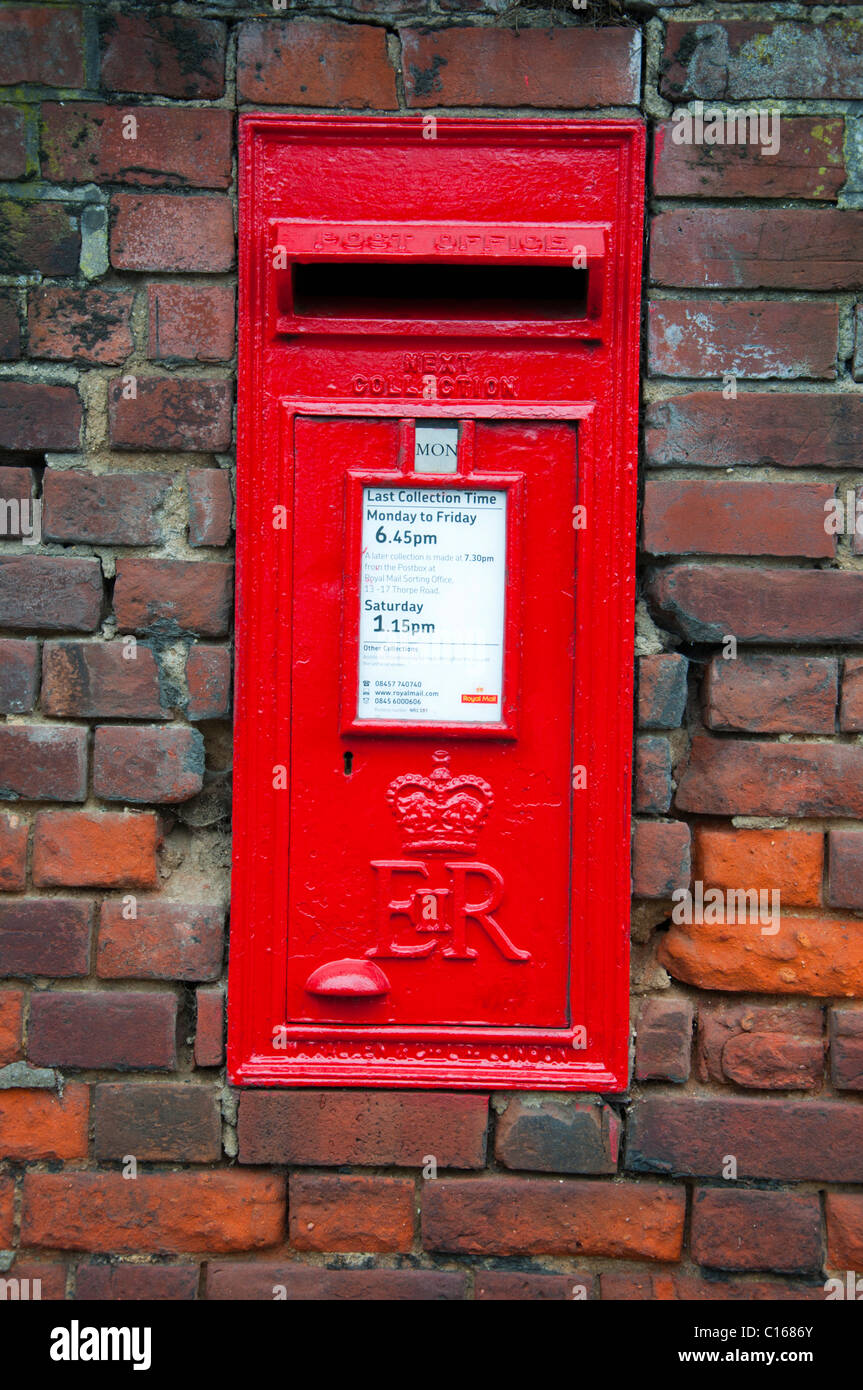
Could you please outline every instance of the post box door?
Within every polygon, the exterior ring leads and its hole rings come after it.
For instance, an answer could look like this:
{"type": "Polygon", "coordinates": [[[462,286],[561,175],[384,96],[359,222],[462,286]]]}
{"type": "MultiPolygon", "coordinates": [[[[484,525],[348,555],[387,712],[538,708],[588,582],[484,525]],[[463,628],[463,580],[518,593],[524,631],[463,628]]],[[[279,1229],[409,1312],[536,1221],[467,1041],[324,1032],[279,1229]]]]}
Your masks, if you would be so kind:
{"type": "Polygon", "coordinates": [[[292,525],[293,600],[290,611],[290,736],[286,1018],[292,1022],[395,1025],[530,1025],[551,1030],[570,1026],[570,885],[575,608],[573,511],[577,493],[576,422],[451,420],[459,432],[457,474],[415,473],[416,433],[413,419],[296,415],[285,433],[294,502],[292,525]],[[475,588],[489,615],[480,629],[470,612],[475,588]]]}

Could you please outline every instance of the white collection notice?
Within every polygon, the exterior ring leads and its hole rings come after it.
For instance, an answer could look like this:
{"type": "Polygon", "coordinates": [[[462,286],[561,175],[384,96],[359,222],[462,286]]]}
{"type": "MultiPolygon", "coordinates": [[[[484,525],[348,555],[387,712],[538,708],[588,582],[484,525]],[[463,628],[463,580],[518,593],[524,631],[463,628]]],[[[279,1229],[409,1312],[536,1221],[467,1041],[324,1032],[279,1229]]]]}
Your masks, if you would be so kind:
{"type": "Polygon", "coordinates": [[[362,556],[360,598],[358,717],[364,719],[459,723],[501,721],[506,560],[506,491],[468,488],[366,487],[363,494],[362,556]]]}

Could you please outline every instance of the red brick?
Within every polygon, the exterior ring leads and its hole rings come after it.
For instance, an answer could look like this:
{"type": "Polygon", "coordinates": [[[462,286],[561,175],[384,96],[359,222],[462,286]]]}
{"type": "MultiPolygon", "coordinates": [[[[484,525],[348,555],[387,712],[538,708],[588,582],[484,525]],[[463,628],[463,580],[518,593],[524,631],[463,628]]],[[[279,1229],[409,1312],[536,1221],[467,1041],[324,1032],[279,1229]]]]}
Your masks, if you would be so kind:
{"type": "Polygon", "coordinates": [[[22,466],[0,466],[0,503],[3,507],[3,527],[5,535],[10,539],[34,539],[38,544],[39,538],[38,523],[30,509],[34,502],[35,478],[32,468],[22,466]]]}
{"type": "Polygon", "coordinates": [[[834,16],[816,24],[713,19],[710,25],[676,22],[667,25],[660,91],[674,101],[691,96],[735,102],[751,98],[857,99],[863,96],[863,70],[859,54],[859,36],[855,25],[842,16],[834,16]]]}
{"type": "Polygon", "coordinates": [[[191,721],[228,717],[231,706],[231,654],[227,648],[195,644],[189,648],[186,663],[186,675],[189,697],[186,714],[191,721]]]}
{"type": "Polygon", "coordinates": [[[232,269],[234,258],[234,238],[232,208],[227,197],[203,194],[188,195],[115,193],[112,198],[110,252],[114,268],[137,271],[174,271],[217,272],[232,269]]]}
{"type": "Polygon", "coordinates": [[[659,653],[638,658],[638,723],[640,728],[659,729],[671,729],[681,726],[685,710],[687,694],[688,662],[685,657],[672,653],[659,653]]]}
{"type": "Polygon", "coordinates": [[[36,452],[48,450],[77,450],[80,446],[80,431],[82,419],[81,405],[75,388],[67,385],[49,385],[33,381],[24,382],[2,381],[0,387],[0,448],[36,452]]]}
{"type": "Polygon", "coordinates": [[[101,978],[172,979],[197,981],[217,979],[221,972],[224,930],[224,912],[219,906],[164,902],[160,899],[138,899],[135,906],[136,916],[130,919],[124,901],[107,901],[102,905],[97,950],[97,973],[101,978]]]}
{"type": "Polygon", "coordinates": [[[328,1176],[294,1173],[289,1180],[290,1239],[292,1246],[299,1250],[377,1252],[396,1251],[409,1252],[412,1248],[415,1204],[413,1180],[408,1178],[353,1176],[328,1176]]]}
{"type": "Polygon", "coordinates": [[[823,1059],[822,1044],[807,1040],[759,1034],[751,1037],[741,1034],[728,1042],[724,1059],[725,1070],[729,1080],[740,1086],[774,1090],[794,1090],[819,1089],[822,1081],[823,1059]]]}
{"type": "Polygon", "coordinates": [[[633,826],[632,871],[632,892],[637,897],[659,899],[669,898],[676,889],[687,886],[690,879],[690,829],[681,822],[634,821],[633,826]]]}
{"type": "Polygon", "coordinates": [[[81,1301],[192,1301],[196,1298],[199,1279],[198,1265],[91,1264],[82,1262],[78,1267],[76,1278],[76,1300],[81,1301]]]}
{"type": "Polygon", "coordinates": [[[0,1090],[0,1147],[6,1159],[22,1161],[82,1159],[87,1157],[88,1139],[89,1087],[73,1083],[65,1086],[62,1096],[52,1091],[19,1089],[0,1090]]]}
{"type": "Polygon", "coordinates": [[[156,851],[159,840],[157,817],[151,813],[133,813],[69,811],[56,810],[37,813],[35,820],[33,859],[33,881],[38,886],[96,886],[110,888],[131,887],[154,888],[157,883],[156,851]]]}
{"type": "Polygon", "coordinates": [[[229,188],[231,180],[232,114],[228,109],[166,106],[118,106],[111,104],[74,102],[42,105],[43,178],[66,183],[112,183],[154,186],[229,188]],[[124,131],[134,129],[124,120],[131,115],[135,120],[135,140],[124,138],[124,131]]]}
{"type": "Polygon", "coordinates": [[[694,877],[703,881],[705,886],[726,889],[747,888],[780,890],[785,905],[816,906],[820,904],[824,854],[824,837],[821,831],[802,830],[725,828],[698,826],[694,832],[694,877]]]}
{"type": "Polygon", "coordinates": [[[647,409],[646,449],[648,462],[655,466],[700,466],[715,468],[770,464],[782,467],[833,468],[856,467],[863,441],[863,396],[825,392],[741,392],[735,400],[725,400],[718,389],[683,394],[652,402],[647,409]]]}
{"type": "Polygon", "coordinates": [[[826,644],[863,641],[863,574],[838,570],[794,569],[749,569],[741,567],[679,564],[667,567],[653,577],[647,592],[667,624],[693,642],[721,642],[728,633],[739,641],[826,644]]]}
{"type": "Polygon", "coordinates": [[[696,553],[726,555],[787,555],[816,557],[833,557],[837,539],[825,530],[825,504],[834,499],[834,485],[761,482],[682,480],[649,477],[644,488],[643,539],[645,550],[655,555],[696,553]]]}
{"type": "Polygon", "coordinates": [[[147,451],[180,450],[202,452],[229,448],[232,436],[232,399],[230,383],[218,380],[188,380],[165,377],[137,378],[135,397],[127,399],[123,377],[109,384],[109,418],[111,442],[115,447],[147,451]]]}
{"type": "Polygon", "coordinates": [[[673,121],[657,122],[654,133],[653,190],[658,197],[712,197],[801,198],[834,202],[846,176],[843,152],[844,123],[843,118],[789,117],[782,113],[781,144],[775,155],[764,157],[759,144],[700,145],[675,143],[672,138],[673,121]]]}
{"type": "Polygon", "coordinates": [[[184,630],[206,636],[222,636],[227,630],[231,618],[232,566],[218,562],[201,561],[195,562],[148,559],[122,559],[117,562],[117,577],[114,593],[115,612],[120,629],[140,631],[158,625],[161,630],[184,630]]]}
{"type": "Polygon", "coordinates": [[[255,103],[389,110],[397,106],[395,76],[388,59],[384,28],[333,21],[312,21],[298,19],[275,22],[253,21],[240,25],[237,58],[238,99],[255,103]]]}
{"type": "Polygon", "coordinates": [[[222,546],[228,543],[231,533],[231,518],[233,502],[229,475],[227,471],[219,469],[191,469],[187,475],[189,514],[189,546],[222,546]]]}
{"type": "Polygon", "coordinates": [[[13,988],[0,990],[0,1067],[22,1058],[23,1015],[25,995],[23,990],[13,988]]]}
{"type": "Polygon", "coordinates": [[[462,106],[577,108],[638,104],[641,60],[640,37],[635,29],[574,27],[512,29],[470,26],[435,30],[405,30],[402,37],[406,94],[409,106],[462,106]]]}
{"type": "Polygon", "coordinates": [[[24,114],[21,110],[11,106],[2,106],[0,110],[0,178],[7,180],[16,180],[26,175],[28,166],[24,114]]]}
{"type": "Polygon", "coordinates": [[[36,287],[30,291],[28,313],[28,352],[31,357],[98,365],[122,363],[133,349],[130,322],[133,298],[132,292],[102,289],[91,285],[83,288],[52,286],[36,287]]]}
{"type": "Polygon", "coordinates": [[[0,1247],[8,1248],[12,1246],[13,1240],[14,1214],[14,1182],[12,1178],[0,1175],[0,1247]]]}
{"type": "Polygon", "coordinates": [[[274,1163],[325,1167],[346,1164],[421,1167],[427,1155],[433,1155],[439,1167],[475,1169],[484,1167],[487,1120],[486,1096],[440,1092],[382,1092],[308,1090],[288,1092],[246,1091],[240,1095],[238,1130],[240,1163],[274,1163]]]}
{"type": "Polygon", "coordinates": [[[637,737],[636,744],[635,792],[635,809],[640,812],[665,813],[670,808],[672,793],[672,765],[670,744],[666,738],[645,735],[637,737]]]}
{"type": "Polygon", "coordinates": [[[843,671],[839,726],[845,732],[863,732],[863,659],[856,657],[846,657],[843,664],[843,671]]]}
{"type": "Polygon", "coordinates": [[[90,940],[92,904],[80,899],[39,898],[30,900],[0,903],[0,974],[7,976],[46,976],[56,978],[86,976],[90,967],[90,940]]]}
{"type": "Polygon", "coordinates": [[[225,24],[214,20],[180,18],[169,15],[146,15],[112,13],[101,16],[101,86],[106,89],[188,99],[220,97],[224,91],[226,42],[225,24]]]}
{"type": "Polygon", "coordinates": [[[26,878],[26,861],[29,826],[18,814],[0,814],[0,892],[17,892],[24,890],[26,878]]]}
{"type": "Polygon", "coordinates": [[[170,475],[154,473],[93,475],[79,470],[47,469],[43,477],[44,534],[46,539],[69,543],[80,542],[97,545],[158,545],[162,539],[162,527],[159,513],[168,496],[172,481],[170,475]]]}
{"type": "Polygon", "coordinates": [[[64,1301],[66,1296],[66,1266],[60,1262],[50,1263],[16,1259],[5,1278],[18,1280],[19,1297],[21,1301],[64,1301]]]}
{"type": "Polygon", "coordinates": [[[16,276],[37,273],[48,276],[72,276],[78,273],[81,239],[78,221],[79,207],[65,202],[15,201],[3,198],[0,202],[0,274],[16,276]]]}
{"type": "Polygon", "coordinates": [[[221,1119],[215,1091],[201,1086],[171,1083],[119,1083],[97,1085],[94,1095],[94,1154],[101,1161],[120,1159],[131,1154],[139,1161],[158,1161],[184,1163],[217,1162],[221,1156],[221,1119]]]}
{"type": "Polygon", "coordinates": [[[863,272],[863,211],[795,209],[789,210],[700,207],[661,212],[652,219],[650,273],[652,284],[701,288],[821,290],[856,288],[863,272]]]}
{"type": "Polygon", "coordinates": [[[575,1271],[570,1274],[545,1274],[516,1271],[493,1271],[477,1270],[475,1281],[475,1299],[479,1301],[593,1301],[599,1298],[598,1276],[590,1273],[575,1271]]]}
{"type": "Polygon", "coordinates": [[[7,628],[40,629],[60,628],[76,631],[93,631],[100,622],[102,602],[102,572],[98,559],[31,555],[0,556],[0,623],[7,628]]]}
{"type": "Polygon", "coordinates": [[[639,1015],[636,1038],[636,1079],[641,1080],[663,1080],[680,1083],[687,1081],[690,1075],[694,1009],[688,1000],[677,998],[657,998],[644,1001],[639,1015]]]}
{"type": "Polygon", "coordinates": [[[836,829],[829,832],[829,884],[827,901],[835,906],[848,907],[858,910],[863,908],[863,831],[843,829],[836,829]]]}
{"type": "Polygon", "coordinates": [[[863,746],[830,744],[777,743],[749,740],[727,740],[700,735],[693,739],[690,759],[679,779],[676,801],[678,808],[703,814],[734,815],[863,816],[863,746]]]}
{"type": "Polygon", "coordinates": [[[736,1004],[703,1006],[699,1012],[697,1057],[699,1078],[703,1081],[729,1082],[748,1088],[776,1090],[811,1090],[820,1088],[823,1080],[825,1050],[821,1009],[817,1004],[760,1005],[736,1004]]]}
{"type": "Polygon", "coordinates": [[[235,300],[233,286],[220,284],[203,286],[180,284],[150,284],[148,288],[149,318],[148,357],[158,360],[216,362],[232,360],[235,348],[235,300]]]}
{"type": "Polygon", "coordinates": [[[835,1090],[863,1091],[863,1009],[852,1006],[832,1007],[829,1011],[831,1078],[835,1090]]]}
{"type": "Polygon", "coordinates": [[[5,799],[21,797],[27,800],[83,801],[87,794],[87,730],[73,726],[25,725],[7,725],[0,727],[0,793],[5,799]]]}
{"type": "Polygon", "coordinates": [[[93,787],[95,795],[105,800],[118,800],[132,804],[181,802],[197,794],[202,789],[204,768],[204,742],[199,731],[183,727],[149,728],[145,726],[99,726],[95,732],[93,762],[93,787]]]}
{"type": "Polygon", "coordinates": [[[623,1273],[604,1273],[600,1276],[603,1300],[696,1301],[822,1301],[825,1295],[822,1284],[794,1284],[785,1280],[744,1278],[740,1279],[699,1278],[688,1273],[632,1271],[623,1273]]]}
{"type": "Polygon", "coordinates": [[[9,639],[0,639],[0,710],[3,714],[29,712],[35,703],[37,684],[38,644],[32,641],[9,639]]]}
{"type": "Polygon", "coordinates": [[[741,378],[835,378],[838,343],[838,305],[829,303],[740,300],[729,303],[703,300],[657,300],[648,305],[650,373],[660,376],[702,378],[721,377],[728,373],[741,378]]]}
{"type": "Polygon", "coordinates": [[[859,1271],[863,1265],[863,1196],[856,1194],[827,1193],[826,1198],[827,1245],[827,1264],[831,1269],[859,1271]]]}
{"type": "Polygon", "coordinates": [[[46,642],[43,647],[41,702],[43,712],[51,717],[166,719],[171,714],[162,704],[158,665],[153,650],[141,642],[129,647],[125,639],[112,642],[46,642]]]}
{"type": "Polygon", "coordinates": [[[80,87],[84,84],[82,14],[78,7],[59,7],[40,5],[9,5],[0,10],[0,85],[13,86],[24,84],[59,87],[80,87]]]}
{"type": "Polygon", "coordinates": [[[174,995],[166,992],[141,992],[48,991],[34,994],[31,999],[28,1050],[29,1059],[37,1065],[83,1068],[110,1068],[116,1070],[174,1069],[176,1061],[177,1001],[174,995]]]}
{"type": "Polygon", "coordinates": [[[39,522],[33,501],[34,479],[32,470],[26,467],[0,466],[0,527],[5,538],[12,540],[29,540],[31,544],[40,540],[39,522]]]}
{"type": "Polygon", "coordinates": [[[126,1181],[120,1173],[70,1172],[62,1174],[28,1173],[24,1180],[22,1242],[34,1246],[74,1250],[172,1254],[193,1251],[219,1253],[263,1248],[278,1243],[282,1234],[285,1207],[284,1180],[268,1173],[219,1172],[140,1174],[135,1181],[126,1181]]]}
{"type": "Polygon", "coordinates": [[[495,1157],[505,1168],[558,1173],[612,1173],[616,1171],[620,1134],[620,1122],[615,1111],[606,1105],[579,1101],[570,1097],[533,1095],[529,1096],[502,1096],[494,1099],[494,1107],[498,1113],[495,1141],[495,1157]]]}
{"type": "Polygon", "coordinates": [[[649,1096],[637,1101],[631,1109],[628,1133],[627,1167],[636,1171],[708,1177],[722,1177],[727,1155],[736,1159],[738,1179],[756,1178],[794,1181],[862,1182],[863,1174],[863,1110],[852,1102],[736,1097],[649,1096]]]}
{"type": "Polygon", "coordinates": [[[708,665],[703,686],[704,722],[710,729],[724,731],[815,733],[835,733],[838,690],[838,664],[835,659],[743,653],[732,660],[714,657],[708,665]]]}
{"type": "Polygon", "coordinates": [[[272,1303],[276,1297],[290,1301],[449,1301],[465,1299],[466,1274],[424,1269],[330,1269],[296,1263],[276,1264],[258,1262],[211,1263],[207,1270],[207,1300],[246,1301],[262,1300],[272,1303]]]}
{"type": "MultiPolygon", "coordinates": [[[[17,294],[14,289],[0,290],[0,360],[17,360],[20,356],[20,331],[17,294]]],[[[0,109],[0,152],[2,152],[2,109],[0,109]]]]}
{"type": "Polygon", "coordinates": [[[745,1191],[723,1191],[701,1188],[694,1193],[691,1240],[693,1259],[703,1266],[731,1270],[772,1270],[789,1273],[815,1272],[821,1265],[821,1223],[819,1199],[816,1195],[797,1196],[779,1192],[745,1191]]]}
{"type": "Polygon", "coordinates": [[[548,1254],[677,1260],[681,1253],[685,1212],[684,1190],[633,1182],[491,1178],[440,1180],[425,1183],[423,1198],[423,1244],[429,1250],[480,1255],[523,1255],[548,1254]]]}
{"type": "MultiPolygon", "coordinates": [[[[4,500],[16,500],[20,502],[32,498],[34,490],[34,477],[32,469],[24,466],[10,466],[0,465],[0,497],[4,500]]],[[[9,527],[7,534],[12,537],[22,534],[15,517],[10,517],[8,521],[9,527]]],[[[25,525],[23,530],[25,535],[28,529],[25,525]]]]}
{"type": "Polygon", "coordinates": [[[217,988],[197,988],[196,993],[196,1026],[194,1048],[195,1065],[200,1068],[219,1067],[224,1063],[224,1027],[225,999],[224,992],[217,988]]]}

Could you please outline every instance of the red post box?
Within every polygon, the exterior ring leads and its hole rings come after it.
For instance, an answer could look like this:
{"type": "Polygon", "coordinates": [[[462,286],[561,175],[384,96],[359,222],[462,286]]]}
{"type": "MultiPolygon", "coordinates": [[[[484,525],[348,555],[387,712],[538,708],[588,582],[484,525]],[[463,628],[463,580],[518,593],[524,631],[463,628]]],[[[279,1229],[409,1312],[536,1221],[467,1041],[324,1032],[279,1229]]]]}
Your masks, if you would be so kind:
{"type": "Polygon", "coordinates": [[[640,123],[303,117],[255,114],[241,118],[241,281],[235,821],[229,1005],[231,1078],[237,1082],[621,1090],[628,1081],[629,814],[643,137],[640,123]]]}

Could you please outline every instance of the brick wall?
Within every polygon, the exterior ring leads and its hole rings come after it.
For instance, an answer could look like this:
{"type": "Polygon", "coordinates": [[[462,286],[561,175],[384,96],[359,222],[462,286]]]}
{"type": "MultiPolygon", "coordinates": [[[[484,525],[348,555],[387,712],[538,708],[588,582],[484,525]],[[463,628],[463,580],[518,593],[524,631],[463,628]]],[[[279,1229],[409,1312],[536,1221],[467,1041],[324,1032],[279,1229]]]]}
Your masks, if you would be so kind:
{"type": "Polygon", "coordinates": [[[295,1297],[704,1299],[823,1298],[826,1276],[863,1266],[863,580],[863,542],[825,528],[825,504],[863,488],[863,306],[858,305],[863,263],[863,8],[730,4],[717,11],[589,3],[586,11],[483,0],[349,0],[335,7],[223,0],[163,6],[105,3],[0,5],[0,498],[39,501],[40,536],[6,539],[0,559],[0,977],[0,1263],[11,1277],[42,1279],[42,1297],[208,1299],[295,1297]],[[231,515],[235,329],[235,111],[251,107],[647,116],[651,134],[651,235],[645,356],[644,471],[633,925],[635,1062],[632,1091],[616,1098],[353,1091],[232,1091],[222,1068],[230,809],[231,515]],[[675,143],[674,110],[696,101],[781,110],[781,149],[675,143]],[[709,889],[781,891],[779,923],[672,922],[672,893],[694,880],[709,889]]]}

